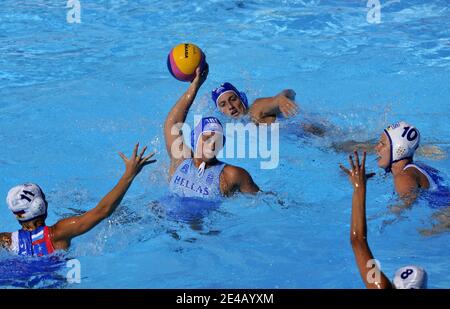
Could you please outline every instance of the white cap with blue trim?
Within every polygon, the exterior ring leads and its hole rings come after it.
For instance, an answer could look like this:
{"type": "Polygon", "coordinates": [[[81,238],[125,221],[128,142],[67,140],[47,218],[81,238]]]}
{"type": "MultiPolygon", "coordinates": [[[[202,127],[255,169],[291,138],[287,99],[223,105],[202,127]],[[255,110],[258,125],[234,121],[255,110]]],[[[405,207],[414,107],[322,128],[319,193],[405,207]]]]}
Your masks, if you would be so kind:
{"type": "Polygon", "coordinates": [[[16,186],[9,190],[6,201],[9,209],[13,212],[17,219],[21,222],[29,221],[41,216],[46,216],[47,212],[47,203],[44,195],[42,191],[38,185],[31,183],[26,183],[21,185],[16,186]]]}
{"type": "Polygon", "coordinates": [[[401,268],[396,271],[394,279],[393,284],[396,289],[423,289],[427,288],[427,275],[426,271],[422,268],[414,265],[410,265],[401,268]]]}
{"type": "Polygon", "coordinates": [[[390,142],[391,149],[391,153],[390,164],[387,170],[390,171],[392,163],[399,161],[406,158],[412,158],[415,152],[419,145],[420,141],[420,133],[416,128],[409,124],[403,121],[401,121],[391,125],[387,127],[384,131],[388,138],[390,142]]]}

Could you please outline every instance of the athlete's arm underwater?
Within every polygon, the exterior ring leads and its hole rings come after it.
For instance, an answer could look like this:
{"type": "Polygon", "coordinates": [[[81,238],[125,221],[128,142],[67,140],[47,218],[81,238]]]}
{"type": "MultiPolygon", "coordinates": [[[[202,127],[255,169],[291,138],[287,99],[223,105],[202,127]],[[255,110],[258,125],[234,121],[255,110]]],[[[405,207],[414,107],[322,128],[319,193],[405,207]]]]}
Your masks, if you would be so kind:
{"type": "Polygon", "coordinates": [[[136,176],[137,176],[144,166],[154,162],[151,158],[153,153],[144,157],[146,146],[138,156],[138,145],[136,145],[132,155],[128,160],[121,152],[120,155],[126,164],[126,169],[123,175],[115,187],[100,201],[96,207],[82,215],[68,218],[58,221],[54,226],[46,226],[47,210],[48,205],[44,193],[38,185],[30,183],[17,186],[11,189],[8,194],[7,201],[9,207],[19,221],[23,229],[13,233],[0,233],[0,246],[20,255],[31,256],[39,256],[51,254],[56,250],[61,250],[68,249],[73,238],[87,232],[113,213],[121,201],[136,176]]]}
{"type": "Polygon", "coordinates": [[[356,166],[351,155],[350,154],[349,159],[351,170],[346,168],[341,165],[340,168],[348,175],[353,187],[352,207],[351,224],[350,239],[352,247],[359,270],[361,276],[367,288],[372,289],[387,289],[392,287],[390,282],[383,272],[378,267],[374,262],[373,264],[374,258],[367,241],[366,212],[366,181],[371,176],[365,174],[365,167],[366,153],[364,152],[361,165],[359,163],[359,158],[357,152],[355,151],[356,166]],[[373,271],[379,272],[379,276],[372,276],[370,272],[375,272],[373,271]]]}
{"type": "Polygon", "coordinates": [[[179,99],[169,113],[164,125],[164,133],[167,151],[171,162],[169,171],[170,183],[170,191],[176,195],[184,197],[191,197],[207,199],[215,199],[221,196],[228,196],[235,192],[255,193],[260,190],[246,170],[219,161],[216,156],[225,143],[224,129],[220,121],[214,117],[203,117],[191,132],[190,141],[190,149],[184,143],[181,128],[185,121],[186,117],[199,89],[206,79],[208,74],[208,64],[204,70],[197,68],[196,76],[185,93],[179,99]]]}

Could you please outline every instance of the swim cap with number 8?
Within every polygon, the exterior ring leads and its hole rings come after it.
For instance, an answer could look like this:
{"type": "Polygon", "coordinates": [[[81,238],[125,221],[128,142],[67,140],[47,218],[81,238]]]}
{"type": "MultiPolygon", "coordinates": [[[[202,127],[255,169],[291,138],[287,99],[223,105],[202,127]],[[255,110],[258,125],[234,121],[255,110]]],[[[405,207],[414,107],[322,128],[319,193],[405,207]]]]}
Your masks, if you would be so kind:
{"type": "Polygon", "coordinates": [[[168,56],[167,60],[167,64],[169,71],[177,80],[189,82],[195,78],[195,72],[199,65],[202,69],[205,64],[205,55],[199,47],[193,44],[189,43],[184,43],[178,45],[171,50],[168,56]]]}

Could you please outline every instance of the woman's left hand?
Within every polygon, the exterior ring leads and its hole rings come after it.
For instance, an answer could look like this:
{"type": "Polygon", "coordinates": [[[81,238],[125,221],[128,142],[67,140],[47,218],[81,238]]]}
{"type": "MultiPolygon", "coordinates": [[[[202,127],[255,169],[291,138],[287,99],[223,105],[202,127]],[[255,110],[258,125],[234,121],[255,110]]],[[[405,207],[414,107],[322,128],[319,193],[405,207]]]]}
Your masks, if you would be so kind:
{"type": "Polygon", "coordinates": [[[353,186],[355,190],[366,187],[367,180],[375,175],[375,173],[371,173],[366,175],[365,170],[366,152],[363,152],[363,156],[361,164],[359,162],[359,157],[356,149],[354,152],[356,164],[354,163],[352,155],[349,155],[349,160],[351,171],[340,164],[340,168],[349,176],[349,179],[353,186]]]}

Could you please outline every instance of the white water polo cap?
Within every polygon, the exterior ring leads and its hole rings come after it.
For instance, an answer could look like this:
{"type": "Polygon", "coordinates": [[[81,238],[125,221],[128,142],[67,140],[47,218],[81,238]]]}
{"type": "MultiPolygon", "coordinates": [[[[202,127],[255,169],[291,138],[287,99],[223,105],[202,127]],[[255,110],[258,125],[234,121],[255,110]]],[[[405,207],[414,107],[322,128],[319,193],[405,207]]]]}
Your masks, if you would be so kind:
{"type": "Polygon", "coordinates": [[[427,275],[426,271],[422,268],[414,265],[409,265],[411,266],[406,266],[401,268],[396,271],[393,283],[396,289],[427,289],[427,275]]]}
{"type": "Polygon", "coordinates": [[[390,143],[391,149],[391,153],[390,164],[388,170],[390,170],[392,163],[399,161],[406,158],[412,158],[415,152],[419,145],[420,139],[420,133],[416,128],[409,124],[403,121],[401,121],[391,125],[387,127],[384,131],[388,138],[390,143]]]}
{"type": "Polygon", "coordinates": [[[35,219],[36,217],[46,216],[47,212],[47,203],[44,195],[42,191],[38,185],[31,183],[28,183],[16,186],[9,190],[6,201],[9,208],[20,222],[23,222],[35,219]]]}

